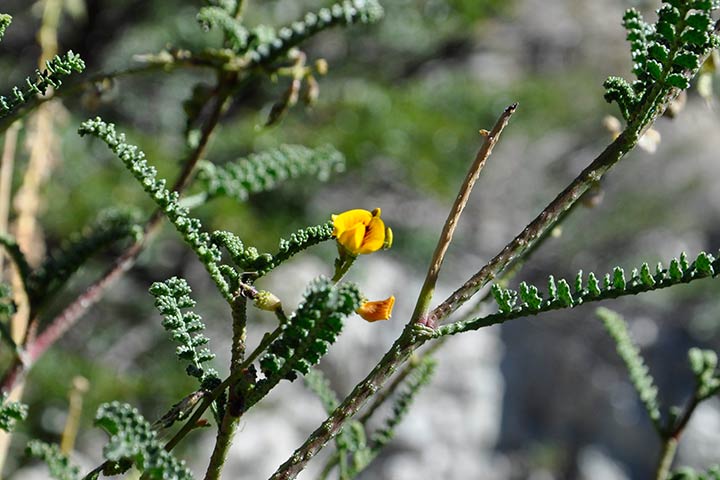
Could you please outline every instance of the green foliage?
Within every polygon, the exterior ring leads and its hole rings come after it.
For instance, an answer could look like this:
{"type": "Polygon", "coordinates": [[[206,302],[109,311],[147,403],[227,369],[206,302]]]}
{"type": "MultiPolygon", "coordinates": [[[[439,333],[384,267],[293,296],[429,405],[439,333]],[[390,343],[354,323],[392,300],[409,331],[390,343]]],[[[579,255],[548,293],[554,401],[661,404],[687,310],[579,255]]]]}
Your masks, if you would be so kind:
{"type": "Polygon", "coordinates": [[[437,363],[432,357],[425,357],[418,364],[403,383],[402,389],[398,394],[393,403],[392,415],[385,422],[385,426],[373,434],[371,438],[371,448],[376,453],[394,437],[395,432],[395,428],[407,414],[412,403],[420,390],[426,385],[430,383],[436,367],[437,363]]]}
{"type": "Polygon", "coordinates": [[[221,167],[208,162],[201,163],[198,176],[209,198],[227,196],[239,201],[244,201],[252,194],[271,190],[283,181],[306,175],[315,177],[325,182],[332,173],[344,171],[345,162],[343,155],[330,145],[312,149],[301,145],[283,145],[275,149],[251,155],[221,167]]]}
{"type": "Polygon", "coordinates": [[[289,239],[280,239],[277,253],[273,254],[266,253],[260,254],[255,247],[245,247],[242,241],[236,236],[230,232],[222,231],[213,232],[212,239],[217,245],[226,249],[230,255],[233,262],[238,268],[245,272],[252,273],[255,278],[263,276],[293,256],[310,247],[332,238],[333,229],[332,221],[322,225],[307,227],[292,234],[289,239]]]}
{"type": "MultiPolygon", "coordinates": [[[[520,284],[520,293],[510,289],[505,289],[493,284],[492,293],[499,307],[498,313],[467,321],[461,321],[440,327],[436,332],[436,336],[450,335],[525,316],[553,310],[577,306],[590,301],[598,301],[651,291],[708,277],[715,277],[720,268],[720,260],[705,252],[701,252],[693,263],[687,263],[683,269],[683,263],[677,259],[672,260],[667,270],[659,264],[654,275],[650,275],[649,266],[645,263],[639,269],[633,269],[631,278],[626,279],[625,271],[619,267],[614,267],[612,276],[606,273],[601,287],[594,272],[588,273],[587,288],[571,290],[567,281],[563,279],[558,281],[551,275],[548,281],[548,297],[544,298],[537,287],[520,284]]],[[[582,287],[582,275],[578,274],[574,285],[582,287]]]]}
{"type": "Polygon", "coordinates": [[[201,232],[201,224],[198,219],[189,217],[187,209],[178,204],[178,193],[167,189],[165,180],[157,180],[157,170],[148,164],[144,153],[135,146],[127,144],[124,134],[117,134],[114,125],[106,123],[99,118],[83,122],[79,130],[80,135],[92,135],[104,141],[140,183],[146,192],[168,218],[186,242],[193,250],[208,272],[222,294],[228,302],[232,302],[232,294],[217,264],[221,258],[220,250],[210,241],[210,236],[205,232],[201,232]]]}
{"type": "Polygon", "coordinates": [[[339,404],[340,403],[336,393],[331,387],[329,381],[320,370],[313,368],[303,377],[303,382],[320,400],[324,408],[327,413],[332,413],[339,404]]]}
{"type": "Polygon", "coordinates": [[[6,96],[0,95],[0,118],[6,117],[19,107],[24,104],[37,95],[43,95],[50,86],[55,89],[59,88],[62,83],[61,79],[69,75],[73,72],[82,72],[85,67],[83,60],[71,51],[62,56],[56,56],[52,59],[46,62],[46,68],[44,71],[36,70],[34,78],[26,77],[24,87],[14,87],[10,95],[6,96]]]}
{"type": "Polygon", "coordinates": [[[12,290],[8,284],[0,283],[0,338],[8,344],[16,354],[20,354],[20,351],[14,340],[9,327],[10,322],[13,316],[16,312],[16,305],[13,299],[12,290]]]}
{"type": "Polygon", "coordinates": [[[718,358],[716,352],[709,350],[703,350],[696,348],[692,348],[688,353],[689,362],[696,379],[696,395],[699,402],[714,395],[720,391],[720,379],[717,372],[718,358]]]}
{"type": "Polygon", "coordinates": [[[401,390],[393,400],[392,413],[385,421],[383,426],[372,434],[366,447],[364,443],[364,429],[361,435],[355,434],[355,446],[351,471],[351,477],[355,476],[367,467],[370,463],[391,440],[395,434],[395,429],[404,419],[417,395],[424,386],[430,383],[437,364],[436,360],[430,357],[425,357],[414,367],[401,386],[401,390]]]}
{"type": "Polygon", "coordinates": [[[303,302],[292,316],[279,337],[269,345],[267,352],[260,360],[260,367],[265,378],[259,381],[251,394],[252,401],[247,402],[252,404],[262,397],[283,378],[294,380],[298,374],[305,375],[327,352],[330,345],[335,342],[343,327],[343,319],[355,311],[360,306],[361,296],[355,284],[334,285],[330,280],[324,277],[319,277],[310,283],[305,293],[303,302]]]}
{"type": "Polygon", "coordinates": [[[295,22],[290,26],[280,28],[277,32],[264,31],[267,37],[247,53],[252,64],[265,64],[274,60],[309,38],[326,29],[339,25],[350,25],[356,23],[375,23],[383,16],[383,9],[377,0],[345,0],[330,7],[321,9],[316,13],[307,13],[303,19],[295,22]]]}
{"type": "Polygon", "coordinates": [[[249,32],[239,21],[232,16],[231,11],[220,6],[209,6],[201,8],[197,15],[197,19],[204,28],[208,29],[217,27],[223,31],[232,49],[239,52],[245,50],[248,45],[248,38],[249,32]]]}
{"type": "Polygon", "coordinates": [[[28,296],[33,306],[44,303],[67,282],[67,281],[90,257],[114,243],[129,238],[136,240],[140,238],[142,234],[141,227],[135,223],[137,217],[132,212],[113,209],[100,214],[98,218],[81,233],[70,237],[60,249],[47,257],[39,267],[31,272],[27,279],[28,296]]]}
{"type": "Polygon", "coordinates": [[[0,429],[9,432],[13,431],[17,421],[24,421],[27,416],[27,406],[18,402],[8,402],[8,393],[2,393],[0,397],[0,429]]]}
{"type": "Polygon", "coordinates": [[[12,21],[12,17],[9,15],[0,13],[0,41],[3,38],[5,31],[12,21]]]}
{"type": "Polygon", "coordinates": [[[101,405],[96,415],[95,423],[109,434],[111,438],[103,450],[104,457],[111,462],[121,462],[128,459],[151,480],[175,479],[180,480],[192,480],[193,478],[189,470],[184,466],[184,462],[178,460],[165,450],[163,445],[157,438],[156,433],[138,411],[129,405],[116,402],[101,405]]]}
{"type": "Polygon", "coordinates": [[[682,467],[675,471],[669,476],[669,480],[720,480],[720,466],[714,466],[705,472],[698,472],[689,467],[682,467]]]}
{"type": "Polygon", "coordinates": [[[59,447],[55,444],[50,444],[36,440],[32,440],[27,444],[26,451],[31,456],[39,459],[46,463],[49,469],[50,477],[56,480],[80,480],[80,471],[78,467],[72,464],[67,456],[61,452],[59,447]]]}
{"type": "Polygon", "coordinates": [[[0,244],[5,250],[10,259],[13,261],[24,284],[27,289],[27,282],[32,270],[32,269],[28,263],[24,254],[17,243],[16,239],[8,234],[4,234],[0,233],[0,244]]]}
{"type": "Polygon", "coordinates": [[[688,89],[690,80],[698,70],[702,60],[710,50],[718,45],[718,38],[714,31],[714,23],[710,15],[714,7],[711,1],[665,0],[663,5],[658,11],[658,21],[652,26],[644,21],[641,14],[635,9],[628,9],[622,19],[630,42],[634,73],[638,79],[632,84],[619,77],[610,77],[604,84],[606,90],[605,99],[609,102],[616,101],[624,118],[628,123],[638,120],[643,121],[643,116],[655,114],[656,103],[673,89],[688,89]]]}
{"type": "Polygon", "coordinates": [[[193,312],[183,312],[183,309],[193,308],[197,303],[190,297],[191,290],[186,281],[181,278],[174,277],[162,282],[154,282],[149,291],[155,298],[155,306],[164,317],[162,324],[165,329],[170,335],[172,340],[179,344],[176,350],[176,354],[181,361],[190,361],[186,369],[187,374],[198,379],[205,390],[213,390],[220,382],[217,372],[213,368],[209,368],[204,365],[214,359],[215,355],[207,348],[202,348],[210,341],[202,332],[205,327],[200,316],[193,312]]]}
{"type": "Polygon", "coordinates": [[[626,323],[622,316],[611,310],[604,308],[597,308],[596,313],[602,321],[607,331],[615,343],[617,352],[625,364],[628,371],[630,380],[637,392],[653,424],[658,432],[662,432],[661,415],[657,399],[657,389],[647,367],[644,362],[639,350],[635,345],[630,337],[626,323]]]}
{"type": "Polygon", "coordinates": [[[0,283],[0,320],[8,320],[15,314],[16,310],[16,306],[13,300],[12,291],[9,285],[4,283],[0,283]]]}

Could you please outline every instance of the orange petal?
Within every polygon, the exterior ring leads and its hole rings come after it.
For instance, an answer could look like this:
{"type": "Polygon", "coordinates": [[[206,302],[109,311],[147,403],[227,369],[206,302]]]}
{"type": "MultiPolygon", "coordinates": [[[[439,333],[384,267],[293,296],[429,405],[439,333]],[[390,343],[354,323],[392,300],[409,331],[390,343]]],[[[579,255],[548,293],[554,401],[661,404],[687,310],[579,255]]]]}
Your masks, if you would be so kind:
{"type": "Polygon", "coordinates": [[[362,318],[369,322],[373,322],[381,320],[388,320],[391,316],[395,300],[395,296],[391,296],[385,300],[364,302],[356,311],[362,318]]]}
{"type": "Polygon", "coordinates": [[[356,224],[355,226],[341,232],[337,237],[337,242],[341,245],[348,251],[354,255],[361,253],[360,251],[363,242],[363,238],[365,234],[366,228],[363,224],[356,224]]]}
{"type": "Polygon", "coordinates": [[[379,216],[373,216],[369,223],[365,232],[359,252],[361,254],[368,254],[382,249],[385,242],[385,236],[386,232],[384,223],[379,216]]]}

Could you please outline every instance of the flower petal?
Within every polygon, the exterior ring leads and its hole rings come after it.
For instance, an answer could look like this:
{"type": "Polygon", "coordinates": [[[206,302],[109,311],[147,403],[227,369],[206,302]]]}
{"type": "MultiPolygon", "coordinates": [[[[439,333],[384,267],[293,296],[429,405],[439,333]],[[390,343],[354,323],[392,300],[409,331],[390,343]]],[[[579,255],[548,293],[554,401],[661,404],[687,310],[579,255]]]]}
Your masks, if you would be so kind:
{"type": "Polygon", "coordinates": [[[366,229],[359,252],[361,254],[368,254],[382,249],[385,242],[385,236],[386,232],[384,223],[379,216],[373,216],[370,221],[366,229]]]}
{"type": "Polygon", "coordinates": [[[345,231],[359,224],[368,225],[372,218],[371,212],[363,209],[353,209],[337,215],[332,215],[333,226],[334,228],[333,235],[339,237],[345,231]]]}
{"type": "Polygon", "coordinates": [[[385,300],[364,302],[356,311],[362,318],[369,322],[373,322],[381,320],[388,320],[391,316],[395,300],[395,296],[391,296],[385,300]]]}
{"type": "Polygon", "coordinates": [[[366,229],[365,225],[361,224],[356,224],[355,226],[341,232],[337,237],[337,242],[345,248],[349,252],[354,255],[361,253],[361,249],[366,229]]]}

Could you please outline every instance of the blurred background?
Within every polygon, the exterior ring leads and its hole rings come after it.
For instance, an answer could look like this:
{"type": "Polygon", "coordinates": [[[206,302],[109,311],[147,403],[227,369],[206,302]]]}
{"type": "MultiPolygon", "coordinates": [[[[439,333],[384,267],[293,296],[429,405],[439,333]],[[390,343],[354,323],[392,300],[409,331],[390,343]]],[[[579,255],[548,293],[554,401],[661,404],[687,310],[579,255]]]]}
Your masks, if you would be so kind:
{"type": "MultiPolygon", "coordinates": [[[[365,375],[397,336],[409,316],[447,211],[481,140],[477,129],[490,128],[501,111],[515,100],[521,104],[478,182],[441,275],[438,302],[498,252],[613,139],[602,120],[617,109],[603,101],[602,83],[609,74],[629,76],[630,60],[621,20],[624,9],[634,5],[652,17],[657,1],[605,0],[387,0],[382,23],[325,32],[303,46],[310,59],[326,58],[330,72],[320,80],[320,98],[314,109],[294,108],[279,126],[262,128],[271,106],[287,87],[287,79],[254,82],[238,97],[218,129],[206,157],[220,164],[282,143],[333,144],[347,156],[347,170],[325,182],[300,180],[241,203],[219,199],[196,210],[207,229],[229,229],[261,250],[272,251],[280,237],[350,208],[382,208],[384,220],[395,230],[393,249],[361,259],[350,275],[370,298],[397,297],[392,321],[370,324],[355,316],[321,368],[343,396],[365,375]]],[[[596,304],[521,320],[452,338],[438,353],[439,367],[432,384],[421,393],[394,440],[360,479],[613,479],[650,478],[659,454],[659,442],[595,313],[596,304]]],[[[22,451],[29,437],[57,441],[65,421],[70,386],[77,375],[90,382],[74,459],[88,469],[98,464],[106,435],[91,425],[97,405],[115,398],[136,405],[147,419],[156,418],[196,386],[177,361],[147,289],[152,282],[185,275],[193,288],[222,375],[226,372],[230,315],[194,256],[167,225],[137,263],[33,369],[24,395],[31,414],[15,436],[6,471],[12,479],[46,478],[45,467],[30,464],[22,451]]],[[[673,120],[661,118],[655,126],[662,137],[655,153],[634,150],[604,181],[589,205],[578,208],[510,284],[524,280],[544,286],[548,274],[572,279],[579,268],[602,275],[616,266],[632,267],[720,248],[719,118],[716,106],[691,91],[685,109],[673,120]]],[[[152,211],[143,191],[104,146],[76,135],[79,122],[96,114],[118,125],[163,174],[172,178],[185,151],[183,102],[198,82],[212,83],[211,71],[182,70],[122,77],[100,96],[65,98],[55,117],[59,146],[41,207],[43,231],[49,251],[104,209],[120,202],[152,211]]],[[[195,21],[199,0],[73,0],[59,23],[59,51],[77,51],[88,64],[87,73],[114,71],[135,65],[133,55],[157,52],[169,45],[193,49],[220,44],[219,32],[204,32],[195,21]]],[[[720,299],[717,282],[707,281],[603,304],[624,313],[655,377],[664,406],[682,404],[692,392],[693,379],[685,357],[690,346],[720,349],[720,299]]],[[[225,478],[267,478],[325,417],[320,403],[298,383],[285,382],[245,418],[231,453],[225,478]]],[[[42,7],[27,0],[3,0],[0,9],[15,18],[0,46],[0,93],[21,82],[35,67],[40,52],[36,39],[42,7]]],[[[335,248],[328,243],[293,259],[262,282],[288,305],[296,305],[308,280],[331,271],[335,248]]],[[[720,403],[715,398],[700,407],[681,443],[678,464],[705,467],[720,461],[720,403]]],[[[282,25],[328,3],[314,0],[249,0],[246,22],[282,25]]],[[[203,472],[215,438],[213,430],[194,433],[177,451],[196,472],[203,472]]],[[[56,303],[59,310],[115,258],[110,251],[86,267],[56,303]]],[[[250,345],[273,323],[271,316],[252,311],[250,345]]],[[[19,148],[16,184],[20,181],[28,149],[19,148]]],[[[322,462],[315,460],[301,478],[315,478],[322,462]]]]}

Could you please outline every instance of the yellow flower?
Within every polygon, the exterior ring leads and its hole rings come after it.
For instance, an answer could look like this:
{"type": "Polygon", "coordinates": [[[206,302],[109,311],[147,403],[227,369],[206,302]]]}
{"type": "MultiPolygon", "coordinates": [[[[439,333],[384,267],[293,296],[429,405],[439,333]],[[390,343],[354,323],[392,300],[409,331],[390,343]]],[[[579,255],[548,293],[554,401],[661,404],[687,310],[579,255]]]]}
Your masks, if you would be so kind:
{"type": "Polygon", "coordinates": [[[380,250],[386,245],[386,229],[384,223],[380,217],[381,213],[380,208],[376,208],[372,212],[362,209],[353,209],[337,215],[332,215],[333,227],[334,225],[333,234],[337,241],[350,255],[367,254],[380,250]]]}
{"type": "Polygon", "coordinates": [[[391,296],[385,300],[375,301],[365,301],[356,311],[362,318],[369,322],[373,322],[381,320],[388,320],[391,316],[395,300],[395,296],[391,296]]]}

